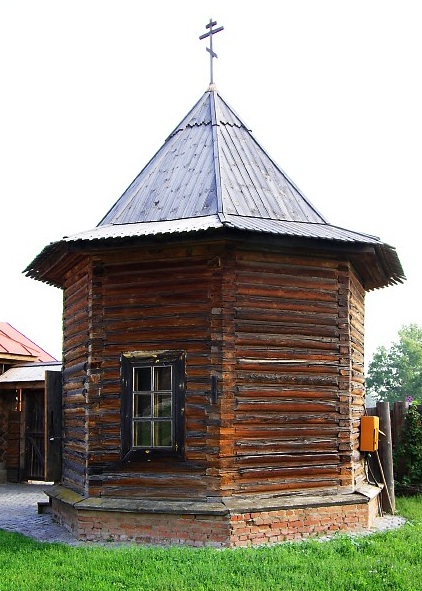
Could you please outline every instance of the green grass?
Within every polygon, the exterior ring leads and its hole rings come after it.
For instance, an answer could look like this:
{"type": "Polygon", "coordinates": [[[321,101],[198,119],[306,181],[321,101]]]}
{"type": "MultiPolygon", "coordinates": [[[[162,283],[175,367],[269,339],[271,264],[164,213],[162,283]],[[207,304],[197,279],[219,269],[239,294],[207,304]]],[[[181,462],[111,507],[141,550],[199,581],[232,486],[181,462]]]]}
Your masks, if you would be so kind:
{"type": "Polygon", "coordinates": [[[250,549],[223,550],[180,548],[109,547],[97,546],[72,547],[67,545],[39,543],[19,535],[0,531],[0,591],[234,591],[262,591],[422,591],[422,496],[397,500],[398,513],[408,518],[410,522],[397,530],[361,537],[338,537],[327,542],[313,541],[250,549]]]}

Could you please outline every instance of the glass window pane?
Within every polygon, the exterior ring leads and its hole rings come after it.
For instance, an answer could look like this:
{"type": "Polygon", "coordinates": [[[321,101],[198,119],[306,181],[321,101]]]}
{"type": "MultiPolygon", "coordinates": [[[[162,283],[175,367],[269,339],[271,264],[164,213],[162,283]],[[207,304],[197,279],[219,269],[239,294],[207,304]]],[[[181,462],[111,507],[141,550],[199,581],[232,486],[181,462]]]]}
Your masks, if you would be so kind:
{"type": "Polygon", "coordinates": [[[144,368],[134,368],[134,382],[133,387],[134,391],[151,391],[151,367],[146,367],[144,368]]]}
{"type": "Polygon", "coordinates": [[[154,393],[154,417],[172,417],[172,398],[171,394],[162,394],[154,393]]]}
{"type": "Polygon", "coordinates": [[[154,423],[154,446],[159,447],[170,447],[172,444],[172,425],[171,421],[158,421],[154,423]]]}
{"type": "Polygon", "coordinates": [[[125,416],[131,415],[132,420],[131,430],[132,440],[129,445],[136,450],[155,450],[164,452],[174,448],[177,434],[174,415],[176,402],[174,388],[175,382],[174,366],[164,358],[155,360],[139,360],[134,362],[132,366],[132,408],[128,410],[125,416]]]}
{"type": "Polygon", "coordinates": [[[134,404],[133,417],[151,417],[151,394],[134,394],[134,404]]]}
{"type": "Polygon", "coordinates": [[[171,366],[167,366],[163,367],[154,367],[155,372],[154,373],[155,377],[154,384],[154,390],[161,390],[159,391],[167,390],[171,390],[172,385],[171,382],[171,378],[172,370],[171,366]]]}
{"type": "Polygon", "coordinates": [[[134,443],[133,441],[135,447],[151,447],[152,444],[151,439],[151,423],[148,421],[138,421],[134,423],[134,437],[133,435],[134,443]]]}

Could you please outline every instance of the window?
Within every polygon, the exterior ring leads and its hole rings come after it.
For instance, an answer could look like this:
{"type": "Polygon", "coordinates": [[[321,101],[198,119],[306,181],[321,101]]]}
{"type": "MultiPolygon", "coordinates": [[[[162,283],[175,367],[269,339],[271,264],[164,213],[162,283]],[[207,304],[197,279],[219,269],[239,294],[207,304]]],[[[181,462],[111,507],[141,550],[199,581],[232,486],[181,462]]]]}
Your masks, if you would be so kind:
{"type": "Polygon", "coordinates": [[[122,450],[124,459],[149,459],[154,456],[182,454],[183,444],[183,422],[185,379],[185,355],[181,352],[138,353],[127,353],[122,356],[122,450]]]}

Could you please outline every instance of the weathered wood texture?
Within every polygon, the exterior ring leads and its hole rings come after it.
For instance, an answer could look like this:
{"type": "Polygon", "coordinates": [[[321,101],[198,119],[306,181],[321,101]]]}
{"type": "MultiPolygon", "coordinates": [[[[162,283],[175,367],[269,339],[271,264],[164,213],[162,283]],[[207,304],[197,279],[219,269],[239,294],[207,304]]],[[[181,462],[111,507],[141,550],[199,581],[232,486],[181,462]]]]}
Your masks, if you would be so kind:
{"type": "Polygon", "coordinates": [[[88,428],[89,404],[87,393],[90,369],[92,362],[92,307],[93,291],[90,256],[86,258],[82,263],[78,264],[67,277],[64,288],[63,322],[63,454],[62,477],[69,487],[81,493],[87,493],[88,428]]]}
{"type": "Polygon", "coordinates": [[[16,410],[16,395],[15,391],[4,390],[1,394],[0,399],[0,461],[4,461],[7,472],[7,479],[13,482],[17,482],[19,478],[20,466],[20,461],[21,413],[16,410]]]}
{"type": "Polygon", "coordinates": [[[226,484],[233,492],[275,492],[292,490],[352,487],[354,472],[360,470],[355,435],[355,421],[363,403],[362,393],[357,388],[363,384],[357,372],[358,350],[362,350],[362,322],[354,315],[362,310],[357,283],[349,266],[334,259],[310,256],[291,256],[243,251],[237,255],[235,336],[237,365],[236,370],[234,434],[236,477],[226,484]]]}
{"type": "Polygon", "coordinates": [[[65,287],[64,333],[64,485],[89,495],[172,497],[184,498],[212,496],[353,488],[354,480],[364,477],[358,452],[358,425],[363,403],[363,290],[345,258],[313,252],[297,255],[247,247],[224,241],[107,251],[87,255],[85,263],[69,274],[65,287]],[[120,427],[120,357],[123,352],[178,349],[187,351],[184,460],[165,459],[127,464],[121,462],[120,427]],[[210,397],[211,375],[217,376],[219,400],[213,404],[210,397]]]}
{"type": "Polygon", "coordinates": [[[5,462],[7,457],[7,446],[8,424],[8,420],[10,408],[9,409],[10,404],[6,396],[0,395],[0,462],[5,462]]]}
{"type": "Polygon", "coordinates": [[[351,372],[350,387],[350,400],[351,420],[350,429],[351,435],[350,444],[351,458],[352,480],[356,487],[366,479],[363,463],[359,451],[360,423],[361,416],[364,414],[365,396],[364,353],[364,313],[365,293],[360,282],[355,274],[351,271],[349,285],[349,315],[350,337],[351,372]]]}

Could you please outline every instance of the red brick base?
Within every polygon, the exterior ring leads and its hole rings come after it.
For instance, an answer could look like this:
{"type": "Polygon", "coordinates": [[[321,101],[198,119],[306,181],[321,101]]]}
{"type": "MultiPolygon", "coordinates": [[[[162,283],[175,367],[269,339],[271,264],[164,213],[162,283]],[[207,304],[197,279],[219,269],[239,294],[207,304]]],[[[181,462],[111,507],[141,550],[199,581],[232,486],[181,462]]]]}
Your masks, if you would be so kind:
{"type": "Polygon", "coordinates": [[[57,521],[73,532],[78,539],[89,541],[120,541],[159,545],[168,544],[180,544],[192,546],[233,547],[278,543],[289,540],[297,540],[334,532],[362,531],[369,528],[378,511],[377,497],[369,498],[359,494],[341,495],[325,497],[293,497],[261,500],[261,507],[257,507],[257,500],[234,500],[206,503],[164,501],[113,499],[84,499],[61,487],[56,487],[51,496],[53,513],[57,521]],[[251,505],[249,510],[243,509],[246,504],[251,505]]]}

